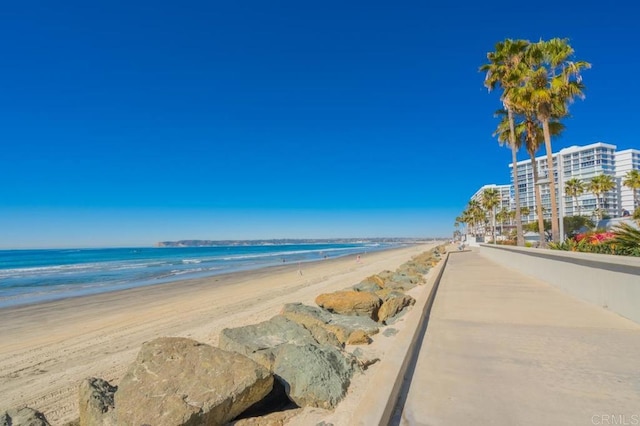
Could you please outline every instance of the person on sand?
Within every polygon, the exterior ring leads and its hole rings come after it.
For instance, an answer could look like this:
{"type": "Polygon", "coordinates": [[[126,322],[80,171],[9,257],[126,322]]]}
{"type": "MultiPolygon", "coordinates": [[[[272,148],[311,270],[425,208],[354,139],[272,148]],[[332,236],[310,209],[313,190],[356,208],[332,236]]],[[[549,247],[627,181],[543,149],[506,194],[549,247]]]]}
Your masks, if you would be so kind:
{"type": "Polygon", "coordinates": [[[356,261],[357,263],[361,263],[361,256],[359,255],[357,255],[356,261]]]}
{"type": "Polygon", "coordinates": [[[298,263],[298,275],[301,276],[303,275],[302,268],[301,270],[301,265],[302,264],[298,263]]]}

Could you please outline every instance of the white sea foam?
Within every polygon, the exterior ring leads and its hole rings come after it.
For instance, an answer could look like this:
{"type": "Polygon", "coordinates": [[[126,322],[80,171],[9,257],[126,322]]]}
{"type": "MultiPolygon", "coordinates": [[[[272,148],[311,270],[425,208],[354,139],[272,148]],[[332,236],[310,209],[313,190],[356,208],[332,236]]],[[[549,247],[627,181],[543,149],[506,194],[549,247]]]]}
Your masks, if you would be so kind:
{"type": "Polygon", "coordinates": [[[151,249],[131,250],[70,250],[68,256],[57,257],[61,252],[54,251],[26,253],[5,252],[0,262],[0,306],[50,300],[149,285],[189,278],[211,276],[219,273],[253,269],[280,264],[282,259],[292,262],[303,262],[317,260],[324,256],[340,256],[380,248],[375,245],[368,247],[361,245],[342,247],[286,244],[286,246],[257,246],[237,247],[187,248],[171,251],[151,249]]]}

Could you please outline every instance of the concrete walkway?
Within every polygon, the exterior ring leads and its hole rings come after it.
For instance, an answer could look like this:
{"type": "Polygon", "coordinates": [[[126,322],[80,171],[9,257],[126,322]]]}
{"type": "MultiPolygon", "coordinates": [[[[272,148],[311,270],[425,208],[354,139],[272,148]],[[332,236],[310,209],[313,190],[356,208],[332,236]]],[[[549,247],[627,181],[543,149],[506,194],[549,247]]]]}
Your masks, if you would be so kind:
{"type": "Polygon", "coordinates": [[[396,418],[395,424],[407,425],[640,425],[640,326],[604,309],[573,298],[546,284],[495,264],[474,251],[451,254],[440,284],[410,386],[406,394],[401,419],[396,418]]]}

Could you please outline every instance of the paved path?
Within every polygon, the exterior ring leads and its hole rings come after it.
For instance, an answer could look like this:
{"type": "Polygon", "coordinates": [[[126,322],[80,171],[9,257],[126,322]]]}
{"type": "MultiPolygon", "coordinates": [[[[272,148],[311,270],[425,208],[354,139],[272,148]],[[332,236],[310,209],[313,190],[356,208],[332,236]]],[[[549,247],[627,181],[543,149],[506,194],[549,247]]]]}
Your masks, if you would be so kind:
{"type": "Polygon", "coordinates": [[[546,284],[495,264],[475,252],[451,253],[439,288],[399,424],[407,425],[640,425],[640,326],[604,309],[573,298],[546,284]]]}

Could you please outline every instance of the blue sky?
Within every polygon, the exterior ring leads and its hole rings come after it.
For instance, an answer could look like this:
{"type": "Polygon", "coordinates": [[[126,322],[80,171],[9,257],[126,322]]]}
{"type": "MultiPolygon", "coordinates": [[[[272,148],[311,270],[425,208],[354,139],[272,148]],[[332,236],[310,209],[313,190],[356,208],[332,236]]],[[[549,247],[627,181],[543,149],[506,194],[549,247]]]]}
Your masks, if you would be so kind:
{"type": "Polygon", "coordinates": [[[448,236],[452,233],[454,219],[477,188],[488,183],[509,183],[510,152],[491,137],[497,123],[492,114],[499,107],[498,94],[487,94],[479,68],[496,42],[508,37],[531,39],[569,37],[577,58],[594,64],[584,75],[587,98],[573,105],[564,136],[554,141],[554,149],[602,141],[624,148],[640,148],[636,127],[640,86],[636,76],[639,31],[630,2],[566,2],[538,10],[517,2],[465,2],[291,1],[198,2],[134,1],[29,1],[4,4],[0,20],[0,37],[3,41],[0,71],[0,248],[75,246],[150,245],[160,240],[207,239],[448,236]]]}

